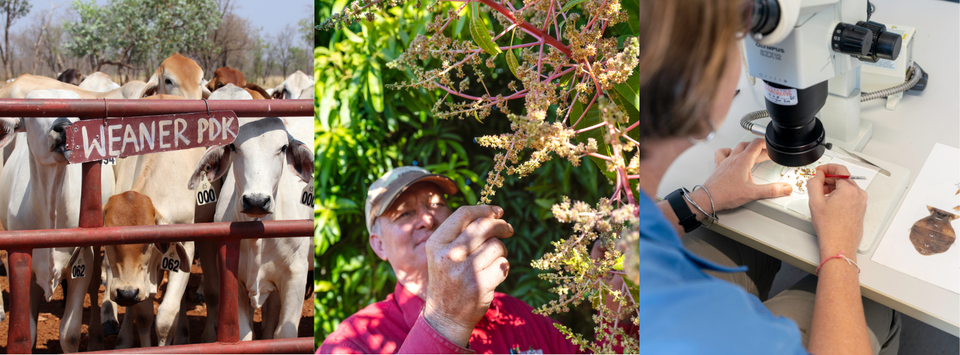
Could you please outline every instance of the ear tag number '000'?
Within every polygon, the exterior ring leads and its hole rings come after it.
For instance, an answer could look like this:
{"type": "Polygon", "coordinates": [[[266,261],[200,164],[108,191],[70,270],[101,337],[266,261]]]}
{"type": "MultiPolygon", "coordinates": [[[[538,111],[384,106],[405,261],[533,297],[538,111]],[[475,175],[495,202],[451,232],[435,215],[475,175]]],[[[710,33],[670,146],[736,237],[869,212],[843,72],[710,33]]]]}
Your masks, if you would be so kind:
{"type": "Polygon", "coordinates": [[[85,277],[85,265],[84,254],[82,250],[77,251],[79,254],[74,262],[70,268],[70,279],[75,279],[85,277]]]}
{"type": "Polygon", "coordinates": [[[198,189],[197,190],[197,205],[204,205],[216,202],[217,198],[216,193],[211,184],[208,180],[206,176],[204,176],[198,189]]]}
{"type": "Polygon", "coordinates": [[[300,202],[301,204],[314,209],[315,203],[315,194],[314,187],[312,183],[308,183],[302,191],[300,198],[300,202]]]}
{"type": "Polygon", "coordinates": [[[178,255],[176,251],[176,247],[171,244],[167,251],[163,256],[161,263],[161,269],[172,272],[176,272],[180,270],[180,266],[181,262],[178,255]]]}

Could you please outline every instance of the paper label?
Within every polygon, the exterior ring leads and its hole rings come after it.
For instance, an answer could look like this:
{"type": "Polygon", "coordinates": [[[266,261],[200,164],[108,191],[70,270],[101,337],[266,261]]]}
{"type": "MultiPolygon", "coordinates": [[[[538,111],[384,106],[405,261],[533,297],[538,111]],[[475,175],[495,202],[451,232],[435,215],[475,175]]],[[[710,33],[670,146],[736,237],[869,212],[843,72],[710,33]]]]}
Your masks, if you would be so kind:
{"type": "Polygon", "coordinates": [[[176,272],[180,270],[180,266],[181,262],[178,255],[176,251],[176,247],[171,244],[167,251],[163,256],[161,263],[161,269],[172,272],[176,272]]]}
{"type": "Polygon", "coordinates": [[[301,204],[314,209],[315,203],[315,192],[313,184],[307,184],[302,191],[300,198],[300,202],[301,204]]]}
{"type": "Polygon", "coordinates": [[[70,279],[74,279],[81,278],[85,277],[86,267],[84,258],[84,254],[82,250],[81,250],[76,252],[80,254],[78,254],[76,259],[70,268],[70,279]]]}
{"type": "Polygon", "coordinates": [[[764,89],[764,95],[767,100],[775,104],[785,106],[793,106],[798,103],[797,90],[795,89],[785,89],[775,88],[771,86],[764,81],[763,83],[764,89]]]}
{"type": "Polygon", "coordinates": [[[111,158],[107,159],[101,160],[102,165],[113,166],[111,165],[116,165],[116,158],[111,158]]]}
{"type": "Polygon", "coordinates": [[[211,183],[207,179],[205,175],[199,187],[198,186],[196,197],[197,205],[204,205],[216,202],[217,200],[216,192],[213,188],[211,183]]]}

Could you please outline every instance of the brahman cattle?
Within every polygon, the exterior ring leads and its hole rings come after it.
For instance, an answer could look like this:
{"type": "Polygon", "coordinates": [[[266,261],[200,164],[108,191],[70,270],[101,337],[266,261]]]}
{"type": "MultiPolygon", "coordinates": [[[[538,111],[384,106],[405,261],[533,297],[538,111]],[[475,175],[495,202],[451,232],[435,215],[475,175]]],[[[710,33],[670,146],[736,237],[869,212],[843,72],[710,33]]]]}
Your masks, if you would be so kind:
{"type": "Polygon", "coordinates": [[[206,85],[207,89],[212,92],[223,87],[228,84],[232,84],[247,91],[251,95],[253,99],[271,99],[272,97],[262,88],[255,84],[246,82],[246,81],[242,73],[238,70],[227,67],[220,67],[214,73],[214,77],[206,85]]]}
{"type": "Polygon", "coordinates": [[[112,81],[108,74],[100,72],[94,72],[89,75],[79,84],[79,88],[93,92],[106,92],[120,88],[121,86],[112,81]]]}
{"type": "MultiPolygon", "coordinates": [[[[225,177],[221,197],[217,206],[216,221],[247,221],[301,219],[313,218],[313,208],[301,204],[304,187],[313,182],[313,154],[311,148],[290,134],[304,125],[298,124],[288,127],[280,118],[272,117],[255,120],[241,120],[240,132],[232,145],[208,148],[189,181],[189,187],[194,190],[205,176],[209,180],[225,177]]],[[[242,340],[253,340],[253,311],[264,306],[262,339],[285,338],[296,337],[303,301],[310,250],[310,237],[289,237],[282,238],[246,239],[241,241],[239,270],[238,275],[239,297],[240,336],[242,340]]],[[[312,117],[307,122],[312,125],[312,117]]]]}
{"type": "Polygon", "coordinates": [[[85,80],[85,76],[79,70],[74,68],[70,68],[58,74],[56,80],[77,86],[85,80]]]}
{"type": "Polygon", "coordinates": [[[314,85],[313,79],[302,72],[298,70],[286,78],[284,82],[273,89],[272,94],[273,98],[278,99],[300,99],[305,89],[310,89],[311,93],[314,85]]]}
{"type": "MultiPolygon", "coordinates": [[[[18,136],[18,143],[0,177],[0,222],[9,230],[36,230],[78,227],[81,184],[81,164],[66,164],[70,151],[65,149],[65,128],[75,122],[78,118],[0,118],[0,145],[7,144],[14,131],[26,133],[18,136]]],[[[64,314],[60,322],[60,343],[64,352],[76,352],[79,346],[84,296],[88,288],[92,274],[97,273],[92,247],[34,248],[31,267],[34,283],[31,289],[30,305],[31,345],[36,342],[36,325],[41,297],[49,302],[61,280],[67,279],[68,289],[64,314]]],[[[89,349],[102,349],[102,332],[99,319],[99,305],[94,302],[91,313],[89,349]]],[[[80,98],[75,92],[53,90],[40,90],[29,93],[26,98],[33,99],[63,98],[72,99],[80,98]]],[[[107,200],[115,181],[112,169],[101,169],[102,199],[107,200]]]]}

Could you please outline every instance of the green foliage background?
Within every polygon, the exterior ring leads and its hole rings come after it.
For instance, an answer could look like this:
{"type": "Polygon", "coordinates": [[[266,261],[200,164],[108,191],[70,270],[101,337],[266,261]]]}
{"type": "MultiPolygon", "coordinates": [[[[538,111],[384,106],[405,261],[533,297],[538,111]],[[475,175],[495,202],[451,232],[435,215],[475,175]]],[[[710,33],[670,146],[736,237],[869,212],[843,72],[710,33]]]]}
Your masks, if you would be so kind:
{"type": "MultiPolygon", "coordinates": [[[[444,12],[455,4],[442,2],[442,10],[428,11],[426,1],[418,8],[415,0],[378,14],[374,22],[362,21],[340,30],[317,32],[315,55],[317,95],[316,108],[316,259],[316,291],[315,334],[317,346],[346,318],[369,304],[382,300],[395,289],[396,278],[388,263],[379,259],[370,249],[363,214],[363,205],[368,186],[387,171],[395,167],[417,164],[435,173],[445,174],[455,180],[461,192],[449,200],[451,208],[476,203],[496,151],[476,145],[473,137],[510,132],[509,122],[501,112],[495,112],[482,123],[475,120],[443,120],[432,116],[430,111],[436,101],[443,97],[439,91],[388,90],[383,85],[413,79],[412,72],[388,69],[385,64],[398,56],[418,34],[423,34],[437,12],[444,12]]],[[[492,203],[504,207],[504,219],[515,227],[515,235],[504,242],[509,251],[510,277],[496,289],[537,307],[557,297],[549,291],[552,285],[538,278],[530,263],[552,248],[550,242],[568,237],[572,232],[570,225],[563,225],[553,219],[549,208],[565,195],[575,200],[594,201],[612,195],[612,185],[598,168],[587,160],[577,168],[565,160],[555,159],[548,162],[529,177],[519,180],[509,176],[492,203]]],[[[570,313],[553,315],[559,321],[591,339],[594,326],[589,305],[585,304],[570,313]]],[[[496,69],[485,69],[486,84],[492,95],[507,92],[507,83],[513,79],[503,56],[498,56],[496,69]]],[[[319,0],[315,8],[318,24],[348,4],[348,0],[319,0]]],[[[467,17],[445,28],[448,37],[470,40],[467,17]]],[[[523,102],[517,99],[510,107],[512,112],[523,112],[523,102]]],[[[631,28],[619,26],[607,33],[631,33],[631,28]]],[[[434,59],[425,64],[428,70],[439,65],[434,59]]]]}

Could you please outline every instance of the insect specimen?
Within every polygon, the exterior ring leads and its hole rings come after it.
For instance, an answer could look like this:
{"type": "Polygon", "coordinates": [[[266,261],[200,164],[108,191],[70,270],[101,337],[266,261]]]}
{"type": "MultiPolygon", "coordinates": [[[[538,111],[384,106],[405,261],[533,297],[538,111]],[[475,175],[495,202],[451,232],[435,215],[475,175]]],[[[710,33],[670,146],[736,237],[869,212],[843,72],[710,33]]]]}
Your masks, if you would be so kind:
{"type": "Polygon", "coordinates": [[[909,237],[916,250],[922,255],[934,255],[947,251],[957,238],[954,230],[949,222],[959,217],[955,214],[929,206],[926,207],[931,214],[919,220],[913,224],[909,237]]]}

